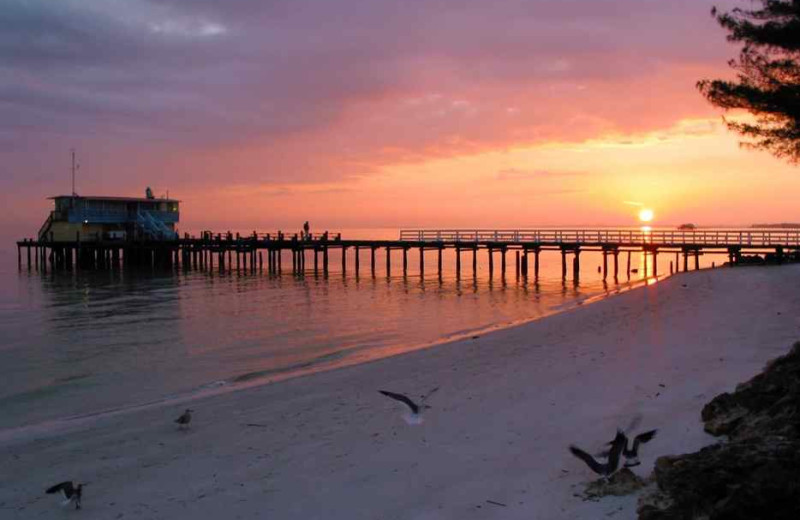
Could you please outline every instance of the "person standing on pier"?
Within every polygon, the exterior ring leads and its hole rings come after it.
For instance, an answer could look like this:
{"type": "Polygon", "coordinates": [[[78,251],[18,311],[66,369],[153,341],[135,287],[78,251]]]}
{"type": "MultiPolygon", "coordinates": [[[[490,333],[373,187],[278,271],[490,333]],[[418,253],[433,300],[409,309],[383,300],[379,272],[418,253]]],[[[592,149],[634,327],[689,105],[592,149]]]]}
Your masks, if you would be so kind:
{"type": "Polygon", "coordinates": [[[303,225],[303,236],[304,236],[306,240],[311,240],[310,233],[310,226],[308,221],[305,221],[303,225]]]}

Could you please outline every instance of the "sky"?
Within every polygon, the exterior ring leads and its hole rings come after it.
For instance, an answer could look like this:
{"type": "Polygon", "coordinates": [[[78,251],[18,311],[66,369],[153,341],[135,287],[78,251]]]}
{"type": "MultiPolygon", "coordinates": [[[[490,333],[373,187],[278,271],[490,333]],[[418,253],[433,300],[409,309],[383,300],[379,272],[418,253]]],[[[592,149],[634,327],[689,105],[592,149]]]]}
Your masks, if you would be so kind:
{"type": "Polygon", "coordinates": [[[0,183],[6,211],[0,222],[0,237],[34,236],[50,208],[49,196],[70,193],[70,149],[79,155],[78,194],[141,196],[146,188],[182,200],[180,228],[187,231],[297,228],[308,219],[313,230],[379,227],[505,227],[634,225],[641,206],[653,208],[657,227],[689,222],[709,226],[800,220],[794,199],[800,185],[797,168],[766,153],[739,148],[739,137],[725,129],[721,112],[707,103],[694,86],[699,79],[733,77],[726,63],[739,52],[709,14],[713,4],[724,10],[751,3],[741,0],[251,0],[0,0],[0,183]]]}

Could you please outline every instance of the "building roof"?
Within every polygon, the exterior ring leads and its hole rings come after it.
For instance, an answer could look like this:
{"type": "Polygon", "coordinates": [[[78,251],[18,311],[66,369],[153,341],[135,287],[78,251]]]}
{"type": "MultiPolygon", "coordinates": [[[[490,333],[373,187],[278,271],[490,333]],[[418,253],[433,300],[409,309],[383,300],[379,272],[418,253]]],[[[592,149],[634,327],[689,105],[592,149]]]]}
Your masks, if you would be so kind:
{"type": "Polygon", "coordinates": [[[165,198],[153,198],[151,199],[139,197],[129,197],[107,196],[99,196],[60,195],[56,196],[48,197],[48,200],[52,200],[64,198],[72,198],[88,200],[112,201],[119,202],[181,202],[177,199],[165,198]]]}

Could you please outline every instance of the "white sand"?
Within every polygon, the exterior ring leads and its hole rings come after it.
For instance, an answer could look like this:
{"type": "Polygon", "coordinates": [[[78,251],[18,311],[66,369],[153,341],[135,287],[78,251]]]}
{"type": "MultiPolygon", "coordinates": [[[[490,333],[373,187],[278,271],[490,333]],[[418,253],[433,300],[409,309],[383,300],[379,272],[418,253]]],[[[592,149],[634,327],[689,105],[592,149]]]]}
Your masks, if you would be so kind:
{"type": "Polygon", "coordinates": [[[366,364],[203,399],[190,404],[197,411],[189,433],[178,432],[172,421],[183,410],[172,407],[147,409],[100,419],[59,435],[3,441],[0,474],[0,518],[175,519],[271,518],[276,519],[478,519],[635,518],[635,496],[586,502],[574,496],[594,475],[565,449],[572,442],[594,451],[637,413],[644,417],[639,429],[659,427],[659,435],[642,449],[640,475],[648,475],[657,456],[694,450],[714,440],[703,433],[699,412],[708,399],[757,373],[766,361],[785,352],[800,334],[800,266],[766,267],[694,272],[516,328],[366,364]],[[423,425],[406,425],[398,405],[377,393],[379,388],[417,394],[441,385],[423,425]],[[49,485],[70,478],[89,482],[82,512],[61,509],[43,490],[49,485]]]}

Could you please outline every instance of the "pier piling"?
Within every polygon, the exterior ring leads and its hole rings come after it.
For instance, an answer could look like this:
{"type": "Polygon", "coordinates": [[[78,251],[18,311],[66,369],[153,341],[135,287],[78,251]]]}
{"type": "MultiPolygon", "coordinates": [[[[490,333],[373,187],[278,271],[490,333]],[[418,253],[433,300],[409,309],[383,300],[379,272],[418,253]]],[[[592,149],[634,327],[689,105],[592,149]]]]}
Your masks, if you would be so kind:
{"type": "Polygon", "coordinates": [[[648,276],[648,267],[647,250],[643,250],[642,254],[644,260],[643,264],[644,270],[644,277],[647,278],[648,276]]]}
{"type": "Polygon", "coordinates": [[[573,259],[573,279],[576,285],[580,277],[580,267],[579,256],[577,252],[576,252],[573,259]]]}
{"type": "Polygon", "coordinates": [[[477,255],[478,247],[477,245],[473,247],[472,254],[472,264],[473,278],[477,278],[477,255]]]}
{"type": "Polygon", "coordinates": [[[631,251],[627,251],[627,278],[630,279],[631,271],[631,251]]]}
{"type": "Polygon", "coordinates": [[[529,250],[525,249],[522,254],[521,267],[522,276],[525,278],[529,277],[528,276],[528,251],[529,250]]]}

